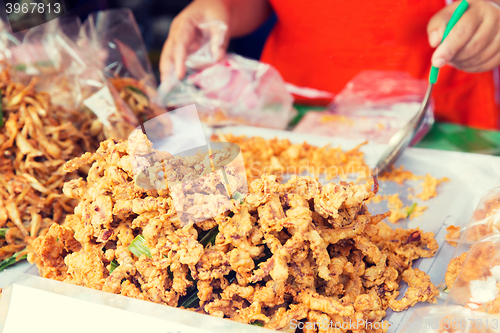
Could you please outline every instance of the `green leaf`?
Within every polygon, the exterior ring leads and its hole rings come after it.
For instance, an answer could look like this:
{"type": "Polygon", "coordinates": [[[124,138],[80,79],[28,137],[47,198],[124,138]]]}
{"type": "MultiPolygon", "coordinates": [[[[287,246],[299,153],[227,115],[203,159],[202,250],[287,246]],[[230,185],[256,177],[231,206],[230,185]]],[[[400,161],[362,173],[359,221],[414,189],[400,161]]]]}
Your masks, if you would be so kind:
{"type": "Polygon", "coordinates": [[[19,254],[19,252],[8,258],[0,262],[0,272],[7,268],[8,267],[13,265],[20,261],[25,260],[27,257],[27,255],[25,255],[19,258],[19,260],[16,260],[16,258],[19,254]]]}
{"type": "Polygon", "coordinates": [[[407,218],[412,214],[417,206],[417,203],[413,203],[409,208],[407,211],[407,218]]]}
{"type": "Polygon", "coordinates": [[[119,263],[115,260],[113,260],[110,264],[110,268],[109,273],[111,274],[118,266],[119,268],[119,263]]]}
{"type": "Polygon", "coordinates": [[[19,71],[26,71],[27,66],[25,65],[27,64],[17,64],[19,65],[15,65],[14,68],[13,66],[14,70],[19,71]]]}
{"type": "Polygon", "coordinates": [[[0,228],[0,238],[5,238],[5,236],[8,230],[8,228],[0,228]]]}
{"type": "Polygon", "coordinates": [[[150,251],[148,247],[144,245],[145,241],[145,238],[141,235],[139,235],[135,237],[135,238],[131,243],[128,248],[132,253],[138,257],[139,257],[144,254],[145,255],[149,258],[151,258],[152,257],[150,251]]]}
{"type": "Polygon", "coordinates": [[[214,244],[215,242],[216,236],[218,235],[219,229],[218,231],[218,226],[213,227],[215,228],[210,229],[210,231],[204,235],[202,239],[199,242],[204,246],[208,245],[208,243],[214,244]]]}
{"type": "Polygon", "coordinates": [[[184,296],[179,299],[178,306],[182,306],[185,308],[189,308],[198,307],[199,305],[199,301],[198,294],[197,296],[198,291],[196,287],[192,286],[193,287],[188,288],[188,293],[184,296]]]}
{"type": "Polygon", "coordinates": [[[243,203],[244,199],[244,195],[238,192],[235,192],[232,197],[231,199],[234,199],[235,201],[240,203],[241,204],[243,203]]]}
{"type": "Polygon", "coordinates": [[[136,87],[129,85],[124,88],[127,89],[128,89],[132,91],[145,97],[149,102],[149,99],[147,95],[140,89],[136,87]]]}
{"type": "Polygon", "coordinates": [[[264,327],[264,323],[263,323],[260,321],[255,321],[250,324],[252,325],[262,327],[264,327]]]}

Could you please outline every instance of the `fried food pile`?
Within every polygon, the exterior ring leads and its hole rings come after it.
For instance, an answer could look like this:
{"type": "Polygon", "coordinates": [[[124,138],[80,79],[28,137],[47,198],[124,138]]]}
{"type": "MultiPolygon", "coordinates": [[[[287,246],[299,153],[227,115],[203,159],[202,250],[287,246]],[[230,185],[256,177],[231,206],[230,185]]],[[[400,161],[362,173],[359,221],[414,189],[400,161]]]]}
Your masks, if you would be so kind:
{"type": "Polygon", "coordinates": [[[66,215],[73,213],[74,201],[64,196],[62,192],[63,183],[75,177],[76,174],[65,174],[62,170],[63,165],[69,160],[87,151],[96,151],[101,133],[91,133],[93,117],[89,114],[66,109],[52,104],[49,94],[42,92],[37,92],[35,88],[36,79],[32,79],[27,86],[12,81],[9,69],[3,69],[0,73],[0,153],[0,270],[13,263],[23,255],[20,251],[24,249],[28,240],[46,232],[53,222],[60,223],[64,221],[66,215]]]}
{"type": "Polygon", "coordinates": [[[364,161],[364,154],[359,149],[362,145],[345,152],[339,147],[335,148],[326,146],[324,147],[316,147],[305,142],[301,144],[293,144],[287,139],[278,139],[276,138],[268,140],[258,137],[235,136],[231,134],[225,134],[219,133],[212,138],[216,141],[230,142],[237,144],[241,149],[245,163],[248,180],[250,181],[261,177],[264,173],[271,174],[281,177],[285,174],[301,174],[307,172],[311,175],[317,176],[325,175],[328,180],[332,179],[338,176],[345,178],[350,174],[357,174],[363,178],[369,178],[371,175],[371,171],[364,161]]]}
{"type": "Polygon", "coordinates": [[[105,140],[96,153],[77,160],[77,165],[85,161],[92,164],[87,179],[74,180],[65,184],[64,193],[81,201],[72,215],[67,216],[65,224],[52,226],[47,234],[32,241],[28,259],[38,266],[41,276],[166,305],[184,307],[194,311],[246,323],[259,324],[271,329],[286,329],[292,320],[320,322],[325,319],[341,323],[363,319],[368,322],[382,322],[387,308],[400,312],[419,302],[434,302],[438,292],[427,274],[411,266],[415,259],[434,256],[438,248],[434,235],[418,230],[393,230],[381,221],[390,213],[373,216],[368,212],[364,202],[375,195],[379,185],[372,180],[360,185],[344,182],[321,185],[315,178],[293,176],[287,183],[281,184],[275,175],[264,174],[249,185],[249,194],[229,211],[198,223],[182,223],[173,207],[170,189],[143,189],[135,183],[128,143],[105,140]],[[404,296],[398,301],[400,280],[405,281],[409,286],[404,296]]]}
{"type": "MultiPolygon", "coordinates": [[[[289,140],[276,138],[268,140],[258,137],[236,136],[219,132],[211,138],[218,141],[235,143],[240,147],[244,158],[246,171],[249,181],[259,178],[265,173],[276,175],[279,179],[286,174],[295,174],[299,175],[307,172],[311,175],[318,176],[325,175],[328,181],[338,176],[344,179],[355,174],[361,180],[371,178],[372,172],[364,160],[364,154],[360,150],[362,144],[348,151],[344,151],[340,148],[324,147],[318,147],[310,145],[306,142],[299,144],[292,144],[289,140]]],[[[437,196],[437,186],[450,180],[445,177],[438,179],[428,174],[424,176],[416,175],[402,166],[398,167],[391,166],[388,170],[379,175],[379,182],[395,182],[401,185],[408,181],[421,181],[420,186],[423,190],[415,196],[423,202],[437,196]]],[[[387,200],[387,209],[391,211],[389,222],[394,223],[407,218],[411,219],[421,216],[428,207],[414,203],[406,207],[398,194],[384,195],[379,194],[372,201],[376,203],[387,200]]],[[[407,198],[413,200],[414,196],[407,198]]]]}

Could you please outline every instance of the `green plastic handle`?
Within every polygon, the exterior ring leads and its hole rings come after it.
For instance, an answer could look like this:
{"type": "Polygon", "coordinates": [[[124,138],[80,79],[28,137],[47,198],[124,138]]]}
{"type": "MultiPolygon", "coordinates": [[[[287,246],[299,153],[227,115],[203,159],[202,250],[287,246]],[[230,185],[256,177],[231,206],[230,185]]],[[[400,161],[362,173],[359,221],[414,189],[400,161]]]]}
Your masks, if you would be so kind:
{"type": "MultiPolygon", "coordinates": [[[[443,42],[450,32],[451,30],[462,16],[467,9],[469,5],[467,1],[466,0],[462,0],[458,7],[455,10],[446,27],[441,43],[443,42]]],[[[433,84],[436,83],[438,77],[439,69],[433,66],[432,65],[429,78],[429,82],[433,84]]]]}

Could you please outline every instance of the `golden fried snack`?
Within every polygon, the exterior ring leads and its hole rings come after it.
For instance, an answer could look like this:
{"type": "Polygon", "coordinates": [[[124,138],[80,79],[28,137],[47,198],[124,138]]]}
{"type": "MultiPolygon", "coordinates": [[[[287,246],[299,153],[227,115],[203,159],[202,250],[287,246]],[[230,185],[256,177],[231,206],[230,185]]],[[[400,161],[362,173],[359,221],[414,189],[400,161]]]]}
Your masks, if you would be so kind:
{"type": "MultiPolygon", "coordinates": [[[[229,211],[201,222],[182,221],[174,208],[171,188],[142,188],[134,179],[131,151],[137,152],[137,146],[106,139],[95,154],[88,154],[67,163],[66,168],[71,170],[87,163],[91,165],[87,178],[69,181],[64,188],[65,194],[80,201],[74,214],[67,216],[65,225],[51,228],[48,233],[32,242],[29,260],[37,265],[42,276],[162,304],[190,309],[199,312],[244,323],[257,324],[276,330],[291,329],[290,322],[327,320],[341,324],[360,321],[373,323],[382,321],[388,307],[401,311],[421,301],[433,302],[437,292],[426,273],[411,268],[414,259],[433,256],[438,248],[432,233],[424,233],[419,230],[394,230],[380,222],[391,213],[372,216],[364,203],[376,194],[378,184],[373,179],[362,185],[343,182],[322,186],[316,178],[292,176],[289,182],[281,184],[276,175],[264,174],[249,185],[249,194],[238,204],[232,205],[229,211]],[[396,300],[401,279],[411,286],[402,301],[396,300]]],[[[159,170],[173,159],[166,159],[151,165],[159,170]]],[[[193,160],[184,160],[182,166],[197,165],[193,160]]],[[[312,327],[303,331],[317,332],[319,328],[312,327]]],[[[383,332],[382,328],[370,332],[383,332]]]]}
{"type": "Polygon", "coordinates": [[[451,289],[457,278],[463,266],[463,264],[467,256],[468,252],[465,252],[455,258],[451,259],[449,264],[448,265],[447,270],[445,276],[445,280],[446,286],[448,290],[451,289]]]}
{"type": "Polygon", "coordinates": [[[315,176],[325,175],[327,179],[332,179],[338,176],[345,178],[351,174],[356,174],[363,178],[369,178],[371,175],[371,169],[364,163],[364,155],[359,149],[363,144],[348,151],[343,152],[341,148],[335,148],[327,146],[323,147],[318,147],[310,145],[305,142],[301,144],[292,144],[289,140],[285,139],[281,140],[276,138],[269,140],[258,137],[235,136],[231,134],[225,134],[219,133],[211,138],[215,141],[229,142],[237,144],[241,149],[249,181],[260,178],[264,173],[277,175],[279,178],[285,174],[295,174],[299,175],[306,172],[315,176]]]}
{"type": "Polygon", "coordinates": [[[446,228],[447,232],[447,235],[445,236],[445,240],[452,245],[456,247],[460,238],[461,232],[461,228],[457,226],[451,225],[446,228]]]}
{"type": "Polygon", "coordinates": [[[67,214],[73,213],[75,202],[62,194],[63,183],[75,177],[78,173],[66,174],[62,169],[64,164],[69,160],[87,151],[95,151],[102,134],[92,128],[93,115],[75,110],[69,110],[51,103],[51,98],[48,93],[36,91],[35,86],[37,81],[35,77],[26,85],[12,81],[8,67],[0,71],[0,156],[0,271],[5,267],[1,262],[12,256],[21,257],[20,251],[24,249],[28,241],[46,232],[53,222],[62,223],[67,214]]]}

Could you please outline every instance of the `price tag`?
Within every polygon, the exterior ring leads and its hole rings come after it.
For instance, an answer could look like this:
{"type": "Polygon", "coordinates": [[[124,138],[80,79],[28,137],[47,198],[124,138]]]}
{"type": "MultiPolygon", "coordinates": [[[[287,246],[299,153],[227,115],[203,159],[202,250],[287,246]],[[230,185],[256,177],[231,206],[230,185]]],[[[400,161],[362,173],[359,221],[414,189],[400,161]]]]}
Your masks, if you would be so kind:
{"type": "Polygon", "coordinates": [[[90,97],[84,100],[83,104],[93,111],[94,113],[102,123],[105,126],[110,126],[110,121],[109,123],[108,117],[114,113],[117,112],[114,100],[107,85],[97,92],[90,97]]]}
{"type": "Polygon", "coordinates": [[[184,325],[108,306],[57,294],[15,283],[12,287],[12,294],[3,333],[36,332],[67,333],[86,333],[137,332],[160,333],[209,333],[207,331],[184,325]]]}

